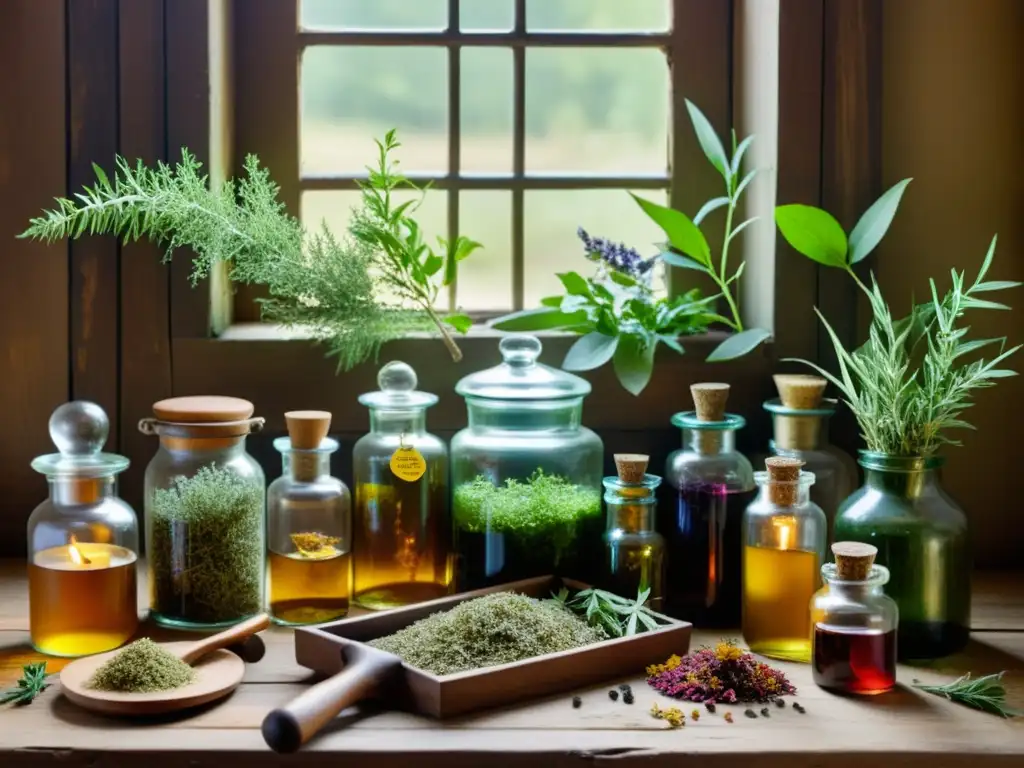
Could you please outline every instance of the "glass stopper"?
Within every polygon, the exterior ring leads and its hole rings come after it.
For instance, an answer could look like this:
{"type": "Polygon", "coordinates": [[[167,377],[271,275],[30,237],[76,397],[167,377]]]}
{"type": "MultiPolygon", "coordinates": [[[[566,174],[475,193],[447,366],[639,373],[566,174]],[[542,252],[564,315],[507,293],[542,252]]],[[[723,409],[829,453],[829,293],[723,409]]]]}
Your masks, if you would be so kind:
{"type": "Polygon", "coordinates": [[[413,392],[418,384],[418,379],[413,367],[401,361],[393,361],[382,366],[378,373],[377,382],[381,391],[391,394],[405,394],[413,392]]]}
{"type": "Polygon", "coordinates": [[[51,439],[62,456],[91,456],[99,453],[107,441],[109,430],[109,420],[103,409],[97,404],[86,401],[73,401],[59,406],[53,413],[49,421],[49,432],[51,439]]]}
{"type": "Polygon", "coordinates": [[[542,345],[539,339],[530,335],[512,335],[502,339],[499,344],[499,349],[505,363],[513,367],[528,367],[534,365],[542,350],[542,345]]]}

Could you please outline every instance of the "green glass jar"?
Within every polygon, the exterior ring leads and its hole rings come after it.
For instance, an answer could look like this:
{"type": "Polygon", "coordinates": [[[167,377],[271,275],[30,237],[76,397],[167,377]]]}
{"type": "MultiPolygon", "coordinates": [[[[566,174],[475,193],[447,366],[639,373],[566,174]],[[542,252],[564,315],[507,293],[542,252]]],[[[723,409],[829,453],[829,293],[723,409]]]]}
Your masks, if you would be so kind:
{"type": "Polygon", "coordinates": [[[865,483],[841,505],[835,524],[835,539],[870,543],[878,548],[877,562],[889,569],[891,576],[887,592],[898,603],[900,618],[897,641],[900,659],[938,658],[955,652],[965,647],[969,635],[971,562],[966,515],[941,488],[938,472],[944,461],[941,457],[898,457],[861,450],[859,462],[865,471],[865,483]]]}

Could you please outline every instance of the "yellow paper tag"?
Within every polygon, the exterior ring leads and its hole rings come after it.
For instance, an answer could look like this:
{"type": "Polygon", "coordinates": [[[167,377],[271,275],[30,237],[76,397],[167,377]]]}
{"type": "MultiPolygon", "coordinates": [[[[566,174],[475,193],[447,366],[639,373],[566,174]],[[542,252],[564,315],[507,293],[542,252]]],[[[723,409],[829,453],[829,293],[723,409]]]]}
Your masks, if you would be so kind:
{"type": "Polygon", "coordinates": [[[408,482],[419,480],[424,474],[426,470],[426,462],[422,455],[414,447],[401,447],[393,453],[390,462],[391,472],[397,477],[408,482]]]}

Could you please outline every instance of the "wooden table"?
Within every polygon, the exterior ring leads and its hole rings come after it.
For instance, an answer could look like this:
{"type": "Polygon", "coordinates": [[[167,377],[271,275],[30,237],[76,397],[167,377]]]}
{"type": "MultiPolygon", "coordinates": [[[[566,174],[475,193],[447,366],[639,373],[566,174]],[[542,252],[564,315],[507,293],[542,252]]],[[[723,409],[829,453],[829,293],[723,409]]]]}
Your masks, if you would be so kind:
{"type": "MultiPolygon", "coordinates": [[[[648,714],[651,703],[671,704],[646,686],[641,676],[578,692],[584,698],[581,709],[572,709],[569,694],[442,723],[405,713],[351,711],[297,756],[279,757],[265,747],[258,728],[267,711],[297,695],[312,678],[294,663],[290,632],[276,628],[264,634],[269,649],[265,660],[249,668],[244,683],[229,700],[185,718],[151,722],[109,720],[82,711],[62,697],[57,683],[27,708],[0,707],[0,764],[3,768],[144,766],[148,768],[227,766],[254,768],[274,765],[445,768],[523,766],[728,766],[761,768],[899,766],[924,768],[1010,766],[1024,768],[1024,718],[1007,721],[959,706],[909,687],[912,680],[944,682],[968,670],[978,675],[1006,669],[1011,704],[1024,709],[1024,575],[991,574],[976,578],[972,641],[965,653],[925,667],[900,667],[898,691],[865,700],[839,698],[814,687],[808,666],[779,663],[797,687],[807,714],[772,707],[770,719],[743,717],[743,706],[725,708],[674,731],[648,714]],[[606,690],[618,682],[630,682],[636,692],[635,706],[609,700],[606,690]],[[720,713],[732,708],[735,723],[726,723],[720,713]]],[[[0,681],[5,685],[17,677],[21,663],[40,658],[27,647],[27,603],[23,564],[0,561],[0,681]]],[[[718,634],[696,632],[696,645],[717,641],[718,634]]]]}

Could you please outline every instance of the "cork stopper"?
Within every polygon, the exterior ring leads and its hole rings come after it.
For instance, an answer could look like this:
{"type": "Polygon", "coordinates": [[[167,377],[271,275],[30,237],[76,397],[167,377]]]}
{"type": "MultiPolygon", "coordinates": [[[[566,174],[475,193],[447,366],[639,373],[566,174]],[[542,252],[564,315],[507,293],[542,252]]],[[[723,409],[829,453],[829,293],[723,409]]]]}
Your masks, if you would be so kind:
{"type": "Polygon", "coordinates": [[[698,420],[708,422],[715,422],[724,420],[726,403],[729,395],[730,385],[723,383],[699,383],[691,385],[690,390],[694,402],[698,420]]]}
{"type": "Polygon", "coordinates": [[[773,378],[783,406],[794,409],[815,409],[819,407],[827,384],[826,378],[816,376],[799,374],[775,374],[773,378]]]}
{"type": "Polygon", "coordinates": [[[650,456],[638,454],[615,454],[614,458],[619,479],[624,483],[639,483],[644,480],[650,456]]]}
{"type": "Polygon", "coordinates": [[[835,542],[831,548],[835,557],[837,578],[841,581],[862,581],[867,580],[877,554],[877,548],[869,544],[858,542],[835,542]]]}
{"type": "Polygon", "coordinates": [[[800,468],[805,464],[799,459],[784,457],[769,457],[765,462],[769,477],[768,489],[771,502],[778,506],[792,506],[797,503],[799,487],[800,468]]]}
{"type": "Polygon", "coordinates": [[[285,413],[285,419],[290,440],[293,448],[301,450],[316,450],[327,435],[331,424],[331,413],[323,411],[293,411],[285,413]]]}

